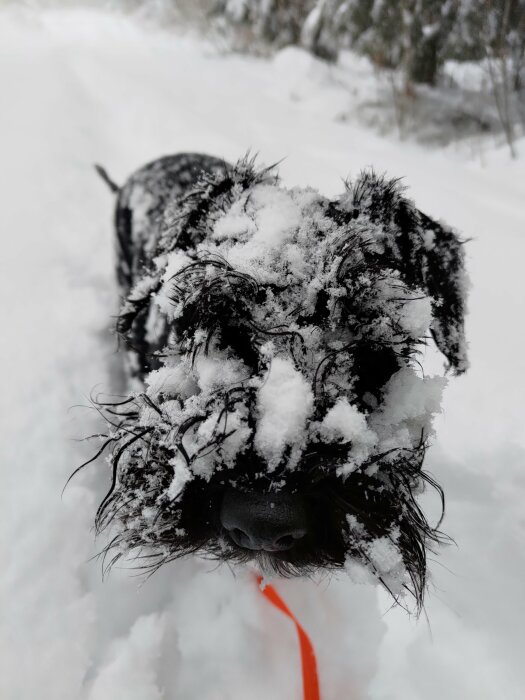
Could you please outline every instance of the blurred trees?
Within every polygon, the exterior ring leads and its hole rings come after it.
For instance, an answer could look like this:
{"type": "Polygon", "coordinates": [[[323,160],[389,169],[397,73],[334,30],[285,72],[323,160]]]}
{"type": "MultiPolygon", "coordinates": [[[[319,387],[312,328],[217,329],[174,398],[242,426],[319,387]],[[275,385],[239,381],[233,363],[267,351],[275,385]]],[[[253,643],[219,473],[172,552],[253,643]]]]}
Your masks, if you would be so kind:
{"type": "Polygon", "coordinates": [[[223,15],[227,22],[238,29],[248,29],[247,37],[252,37],[278,47],[300,43],[300,34],[308,11],[312,4],[311,0],[217,0],[214,4],[214,15],[223,15]]]}
{"type": "Polygon", "coordinates": [[[211,0],[214,16],[221,16],[231,28],[246,31],[246,36],[276,47],[294,44],[302,45],[316,55],[333,61],[342,47],[350,47],[369,56],[377,66],[402,69],[408,82],[435,84],[444,61],[450,58],[458,60],[480,60],[489,55],[506,56],[512,89],[519,90],[523,82],[523,66],[525,50],[525,0],[211,0]]]}
{"type": "Polygon", "coordinates": [[[321,58],[335,61],[341,48],[350,48],[368,56],[379,69],[396,69],[397,79],[391,78],[395,98],[399,103],[413,95],[415,84],[436,85],[446,59],[481,62],[486,69],[500,121],[512,152],[514,137],[514,125],[520,118],[525,124],[525,0],[209,0],[212,7],[211,14],[221,20],[223,28],[242,39],[240,48],[251,50],[265,46],[280,48],[286,45],[300,45],[321,58]]]}

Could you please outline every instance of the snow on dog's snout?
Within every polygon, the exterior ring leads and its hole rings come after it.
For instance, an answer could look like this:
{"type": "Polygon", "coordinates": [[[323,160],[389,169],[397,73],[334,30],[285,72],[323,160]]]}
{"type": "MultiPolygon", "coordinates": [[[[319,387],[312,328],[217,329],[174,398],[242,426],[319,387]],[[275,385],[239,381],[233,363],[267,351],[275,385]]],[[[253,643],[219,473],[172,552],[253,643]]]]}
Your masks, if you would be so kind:
{"type": "Polygon", "coordinates": [[[269,472],[274,470],[280,462],[287,447],[291,449],[290,457],[287,463],[288,468],[295,466],[306,443],[307,431],[307,422],[314,406],[314,398],[310,385],[302,374],[293,365],[292,361],[287,358],[276,357],[272,360],[266,379],[259,390],[257,403],[258,421],[254,442],[256,450],[267,459],[269,472]]]}

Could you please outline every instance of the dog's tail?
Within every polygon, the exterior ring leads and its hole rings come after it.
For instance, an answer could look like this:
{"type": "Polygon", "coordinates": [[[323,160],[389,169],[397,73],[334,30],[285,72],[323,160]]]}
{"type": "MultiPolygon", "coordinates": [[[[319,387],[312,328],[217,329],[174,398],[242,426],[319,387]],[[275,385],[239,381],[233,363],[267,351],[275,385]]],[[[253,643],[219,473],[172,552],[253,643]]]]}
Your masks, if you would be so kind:
{"type": "Polygon", "coordinates": [[[120,191],[120,187],[110,178],[106,170],[99,164],[94,165],[96,171],[108,186],[113,193],[117,193],[120,191]]]}

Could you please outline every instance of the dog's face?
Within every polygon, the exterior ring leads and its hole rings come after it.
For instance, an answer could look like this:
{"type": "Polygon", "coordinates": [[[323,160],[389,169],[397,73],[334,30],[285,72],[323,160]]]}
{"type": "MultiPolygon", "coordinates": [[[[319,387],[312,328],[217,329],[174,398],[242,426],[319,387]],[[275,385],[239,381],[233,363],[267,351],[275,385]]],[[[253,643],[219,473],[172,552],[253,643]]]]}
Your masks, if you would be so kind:
{"type": "Polygon", "coordinates": [[[428,482],[440,489],[421,469],[432,416],[438,410],[444,379],[423,377],[416,357],[431,334],[456,373],[466,368],[462,330],[464,287],[461,244],[453,233],[417,211],[396,184],[366,173],[337,200],[331,202],[312,190],[284,190],[270,171],[257,172],[245,161],[227,174],[205,177],[181,204],[183,213],[167,212],[167,229],[151,270],[132,292],[121,316],[121,331],[129,337],[139,316],[158,366],[144,375],[145,388],[119,404],[101,407],[111,411],[113,484],[98,513],[98,528],[118,522],[118,531],[108,551],[110,564],[128,550],[138,550],[145,568],[154,569],[183,554],[197,552],[235,563],[256,560],[265,571],[294,575],[344,566],[347,561],[361,562],[397,596],[408,583],[420,604],[425,583],[425,548],[440,535],[427,522],[414,498],[428,482]],[[212,183],[218,194],[202,206],[212,183]]]}

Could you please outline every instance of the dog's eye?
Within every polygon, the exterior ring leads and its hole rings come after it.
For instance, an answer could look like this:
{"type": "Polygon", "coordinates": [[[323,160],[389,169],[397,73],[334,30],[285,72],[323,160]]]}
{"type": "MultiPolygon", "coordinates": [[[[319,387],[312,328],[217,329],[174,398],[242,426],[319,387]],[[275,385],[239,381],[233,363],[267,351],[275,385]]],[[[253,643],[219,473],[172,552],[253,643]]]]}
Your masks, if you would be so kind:
{"type": "Polygon", "coordinates": [[[353,370],[354,376],[354,389],[358,398],[369,407],[373,408],[377,405],[380,393],[382,388],[390,378],[399,368],[397,356],[391,348],[381,347],[370,347],[362,346],[355,349],[353,354],[354,360],[353,370]]]}

